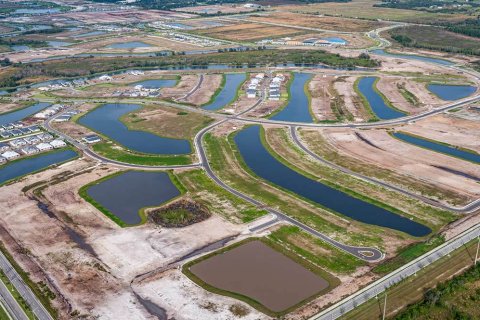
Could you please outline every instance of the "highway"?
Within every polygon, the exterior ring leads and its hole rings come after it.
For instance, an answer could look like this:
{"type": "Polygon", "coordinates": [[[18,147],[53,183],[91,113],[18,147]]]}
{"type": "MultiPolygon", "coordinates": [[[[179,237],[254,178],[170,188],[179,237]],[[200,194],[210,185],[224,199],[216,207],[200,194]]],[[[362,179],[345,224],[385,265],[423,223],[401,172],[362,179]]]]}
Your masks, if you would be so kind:
{"type": "Polygon", "coordinates": [[[15,319],[20,320],[28,320],[28,317],[23,310],[19,304],[13,296],[9,290],[1,280],[0,282],[0,302],[5,308],[5,309],[9,315],[15,319]]]}
{"type": "MultiPolygon", "coordinates": [[[[39,320],[53,320],[52,316],[49,313],[35,295],[30,289],[24,282],[20,276],[13,267],[5,256],[0,251],[0,267],[23,298],[28,304],[31,308],[32,311],[39,320]]],[[[18,313],[18,312],[12,313],[17,319],[28,319],[22,309],[22,312],[18,313]]],[[[8,300],[8,295],[11,297],[10,293],[7,295],[3,295],[3,290],[0,291],[4,300],[8,300]]]]}
{"type": "Polygon", "coordinates": [[[354,294],[344,299],[312,317],[308,320],[332,320],[337,319],[344,315],[358,306],[377,296],[390,287],[398,283],[404,279],[415,274],[424,268],[443,257],[447,256],[455,250],[460,248],[465,244],[479,237],[480,237],[480,226],[476,225],[470,229],[440,246],[403,266],[393,272],[358,291],[354,294]]]}

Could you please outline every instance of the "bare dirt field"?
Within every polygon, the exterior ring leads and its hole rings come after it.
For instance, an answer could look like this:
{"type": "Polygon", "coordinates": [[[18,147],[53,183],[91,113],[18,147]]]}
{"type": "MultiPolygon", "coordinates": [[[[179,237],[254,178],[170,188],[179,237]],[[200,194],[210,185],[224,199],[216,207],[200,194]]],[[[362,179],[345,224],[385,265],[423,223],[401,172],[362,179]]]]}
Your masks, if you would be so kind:
{"type": "Polygon", "coordinates": [[[354,84],[357,77],[342,77],[337,79],[334,83],[334,88],[339,94],[343,101],[346,111],[350,113],[353,117],[353,121],[358,122],[364,121],[370,118],[366,111],[361,99],[354,90],[354,84]]]}
{"type": "MultiPolygon", "coordinates": [[[[417,99],[415,100],[418,101],[418,105],[416,106],[408,101],[401,93],[399,90],[399,86],[404,88],[408,85],[405,83],[410,81],[403,78],[394,78],[380,77],[380,78],[376,85],[377,89],[397,108],[410,114],[416,114],[426,110],[420,105],[420,101],[417,97],[418,92],[414,93],[412,91],[413,99],[417,99]]],[[[425,92],[428,89],[424,88],[425,92]]]]}
{"type": "Polygon", "coordinates": [[[323,16],[308,14],[303,14],[284,11],[278,11],[265,16],[256,16],[252,15],[248,20],[261,22],[276,23],[286,25],[297,26],[344,32],[364,32],[388,25],[386,23],[374,21],[362,20],[337,17],[323,16]]]}
{"type": "Polygon", "coordinates": [[[389,169],[406,176],[430,183],[438,188],[445,189],[466,196],[471,200],[477,199],[480,195],[480,186],[476,180],[438,168],[445,167],[454,170],[460,170],[464,173],[476,177],[480,177],[480,169],[474,164],[432,151],[421,148],[398,140],[390,136],[386,131],[380,130],[358,131],[342,129],[329,129],[322,132],[332,147],[336,149],[341,153],[365,162],[389,169]]]}
{"type": "Polygon", "coordinates": [[[215,38],[224,39],[234,41],[256,41],[267,38],[275,38],[288,36],[292,36],[305,33],[305,31],[293,28],[280,26],[275,26],[257,23],[247,22],[227,26],[198,30],[196,32],[203,35],[215,38]]]}
{"type": "Polygon", "coordinates": [[[413,124],[402,127],[401,130],[430,139],[450,144],[454,146],[462,147],[468,149],[473,150],[480,153],[480,129],[479,122],[464,119],[451,115],[442,114],[418,121],[413,124]]]}
{"type": "Polygon", "coordinates": [[[162,97],[170,99],[178,99],[184,96],[195,88],[199,81],[199,75],[182,75],[179,81],[176,86],[172,87],[165,87],[160,90],[162,97]]]}
{"type": "Polygon", "coordinates": [[[105,24],[110,23],[130,23],[162,20],[194,17],[194,15],[158,10],[138,10],[134,9],[132,10],[109,11],[105,12],[71,12],[53,15],[53,18],[68,18],[80,21],[86,24],[94,24],[100,21],[105,24]]]}
{"type": "Polygon", "coordinates": [[[24,107],[24,105],[16,102],[6,101],[1,101],[0,104],[0,114],[13,111],[17,109],[20,109],[24,107]]]}
{"type": "Polygon", "coordinates": [[[202,82],[198,89],[192,94],[184,100],[189,103],[198,106],[205,104],[210,101],[216,90],[220,87],[222,80],[222,74],[205,74],[202,82]]]}
{"type": "Polygon", "coordinates": [[[68,319],[70,311],[77,310],[82,314],[103,319],[154,319],[152,315],[139,304],[128,283],[138,274],[155,270],[189,253],[210,243],[238,234],[243,231],[243,227],[229,223],[216,215],[203,222],[181,229],[167,229],[148,224],[133,228],[120,228],[105,215],[83,200],[78,194],[78,190],[81,186],[119,170],[102,166],[91,167],[91,162],[84,160],[76,160],[58,168],[32,175],[15,184],[2,187],[1,200],[7,210],[0,218],[3,227],[9,230],[10,235],[0,231],[0,236],[9,250],[14,238],[24,250],[10,250],[33,279],[37,281],[42,280],[52,284],[52,288],[57,288],[55,303],[62,311],[59,319],[68,319]],[[55,183],[42,191],[41,201],[49,205],[50,212],[44,214],[37,206],[35,200],[27,198],[20,190],[25,186],[38,181],[46,181],[55,175],[65,171],[78,172],[84,172],[64,181],[55,183]],[[32,269],[37,262],[45,272],[46,276],[36,269],[32,269]],[[28,257],[20,252],[29,252],[28,257]],[[68,304],[72,304],[72,309],[68,309],[68,304]]]}
{"type": "Polygon", "coordinates": [[[309,83],[309,89],[311,96],[311,107],[313,114],[317,120],[336,120],[336,117],[330,105],[333,95],[329,92],[329,88],[333,85],[334,77],[326,77],[323,75],[315,75],[309,83]]]}
{"type": "Polygon", "coordinates": [[[223,5],[208,5],[200,6],[186,7],[174,9],[174,11],[181,12],[185,12],[195,14],[216,14],[219,12],[223,14],[231,14],[249,12],[256,10],[253,8],[247,8],[242,5],[244,4],[225,4],[223,5]]]}
{"type": "Polygon", "coordinates": [[[139,284],[135,284],[134,289],[143,297],[147,297],[157,304],[163,307],[171,318],[182,320],[210,319],[215,320],[233,319],[234,315],[231,311],[236,309],[234,306],[243,310],[245,314],[241,319],[250,320],[264,320],[269,319],[269,317],[257,311],[248,305],[235,299],[211,293],[199,287],[186,277],[182,272],[177,269],[173,269],[158,275],[155,279],[148,282],[143,282],[139,284]]]}

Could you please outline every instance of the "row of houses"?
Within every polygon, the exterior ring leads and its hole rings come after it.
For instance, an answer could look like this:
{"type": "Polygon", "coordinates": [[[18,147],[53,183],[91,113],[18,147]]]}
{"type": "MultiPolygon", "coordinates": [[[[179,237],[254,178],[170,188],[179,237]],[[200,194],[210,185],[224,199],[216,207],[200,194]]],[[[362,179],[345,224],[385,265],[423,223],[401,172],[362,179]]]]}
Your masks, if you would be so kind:
{"type": "Polygon", "coordinates": [[[36,144],[36,143],[49,141],[53,139],[52,135],[48,133],[39,133],[41,134],[33,135],[21,138],[11,140],[6,143],[4,142],[1,144],[6,144],[11,146],[13,148],[19,148],[26,145],[36,144]]]}
{"type": "Polygon", "coordinates": [[[65,122],[70,120],[72,116],[73,116],[79,113],[81,111],[76,110],[72,110],[67,112],[66,112],[61,115],[57,117],[52,121],[57,122],[65,122]]]}
{"type": "Polygon", "coordinates": [[[255,77],[251,78],[246,91],[248,99],[249,98],[255,98],[257,95],[258,87],[261,83],[263,80],[265,76],[263,73],[259,73],[261,74],[257,74],[255,77]]]}
{"type": "Polygon", "coordinates": [[[59,104],[55,104],[35,114],[33,117],[37,119],[46,119],[56,114],[66,108],[66,105],[59,104]]]}
{"type": "Polygon", "coordinates": [[[283,74],[277,74],[271,81],[269,87],[269,100],[279,100],[281,96],[281,85],[285,78],[283,74]]]}
{"type": "Polygon", "coordinates": [[[32,126],[26,127],[19,127],[12,129],[8,130],[0,131],[0,137],[4,139],[25,135],[40,131],[40,128],[36,125],[32,126]]]}
{"type": "Polygon", "coordinates": [[[67,145],[64,141],[59,139],[56,139],[49,142],[41,142],[35,145],[26,145],[18,149],[12,150],[4,149],[9,145],[3,144],[5,143],[0,143],[0,159],[0,164],[19,158],[22,155],[31,155],[42,152],[48,151],[53,149],[65,147],[67,145]]]}

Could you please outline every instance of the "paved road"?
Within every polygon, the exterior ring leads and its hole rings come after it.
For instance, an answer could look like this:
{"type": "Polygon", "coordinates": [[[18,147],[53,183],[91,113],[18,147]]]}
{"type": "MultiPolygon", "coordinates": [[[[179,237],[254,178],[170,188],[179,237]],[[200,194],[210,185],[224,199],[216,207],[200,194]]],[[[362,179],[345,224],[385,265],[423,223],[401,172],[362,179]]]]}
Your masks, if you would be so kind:
{"type": "Polygon", "coordinates": [[[377,296],[390,287],[398,283],[406,278],[415,274],[439,259],[448,255],[455,250],[460,248],[470,241],[480,236],[480,226],[476,225],[459,236],[451,240],[422,256],[405,265],[386,276],[376,281],[352,295],[333,305],[322,312],[310,318],[310,320],[332,320],[337,319],[344,315],[358,306],[377,296]]]}
{"type": "Polygon", "coordinates": [[[363,175],[340,166],[325,159],[316,154],[307,148],[304,143],[298,135],[296,126],[290,126],[290,134],[295,145],[319,162],[337,170],[366,181],[373,183],[416,199],[424,202],[433,206],[459,213],[470,213],[477,210],[480,205],[480,198],[462,207],[455,207],[443,204],[439,202],[417,194],[383,181],[363,175]]]}
{"type": "Polygon", "coordinates": [[[199,79],[199,80],[194,88],[178,100],[184,100],[188,98],[194,93],[198,90],[203,82],[204,78],[204,74],[200,74],[199,79]]]}
{"type": "MultiPolygon", "coordinates": [[[[54,320],[49,313],[44,307],[35,295],[30,289],[24,282],[20,276],[13,267],[5,256],[0,252],[0,267],[24,299],[30,306],[32,311],[39,320],[54,320]]],[[[16,319],[26,319],[20,316],[20,317],[16,319]]]]}
{"type": "Polygon", "coordinates": [[[28,317],[23,310],[16,300],[2,281],[0,281],[0,298],[2,306],[4,306],[8,314],[12,317],[17,320],[28,320],[28,317]]]}
{"type": "MultiPolygon", "coordinates": [[[[384,254],[377,248],[349,246],[339,242],[308,226],[300,222],[277,210],[268,207],[259,201],[232,188],[223,182],[213,171],[209,163],[203,143],[205,134],[213,128],[229,120],[230,119],[224,119],[201,130],[196,136],[194,141],[199,158],[207,174],[217,185],[238,197],[258,207],[262,207],[270,213],[275,215],[279,219],[296,226],[308,233],[326,242],[339,249],[351,254],[364,261],[372,262],[380,260],[384,258],[384,254]]],[[[249,111],[259,105],[263,100],[259,99],[255,105],[249,109],[236,116],[238,116],[249,111]]]]}

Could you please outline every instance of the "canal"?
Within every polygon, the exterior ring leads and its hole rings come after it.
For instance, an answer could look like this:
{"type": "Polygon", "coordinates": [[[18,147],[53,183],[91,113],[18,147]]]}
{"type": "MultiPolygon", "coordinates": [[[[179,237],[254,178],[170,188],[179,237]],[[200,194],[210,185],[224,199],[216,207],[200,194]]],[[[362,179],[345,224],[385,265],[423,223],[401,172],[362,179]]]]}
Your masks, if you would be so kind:
{"type": "Polygon", "coordinates": [[[314,180],[310,179],[291,169],[274,158],[267,150],[264,146],[261,140],[259,126],[252,126],[240,131],[234,138],[236,144],[247,166],[258,176],[270,182],[318,204],[352,219],[364,223],[384,227],[404,232],[412,236],[420,237],[428,235],[431,231],[428,227],[397,214],[354,197],[314,180]]]}

